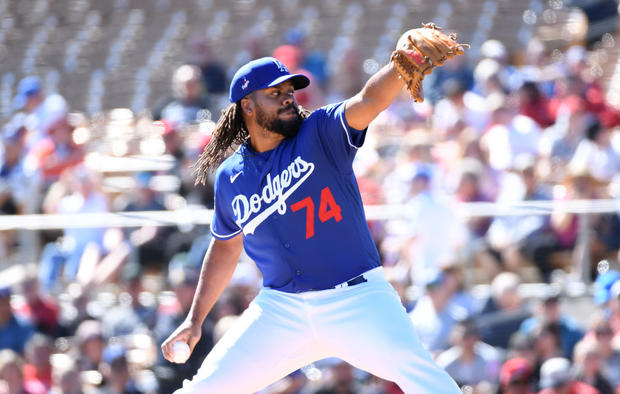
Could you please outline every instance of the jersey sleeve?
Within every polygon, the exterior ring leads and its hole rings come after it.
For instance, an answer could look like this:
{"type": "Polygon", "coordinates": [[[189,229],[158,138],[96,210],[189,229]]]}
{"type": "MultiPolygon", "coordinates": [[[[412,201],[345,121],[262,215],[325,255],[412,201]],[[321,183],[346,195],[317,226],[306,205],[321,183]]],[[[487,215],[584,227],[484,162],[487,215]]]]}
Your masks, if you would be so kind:
{"type": "Polygon", "coordinates": [[[234,215],[232,211],[232,205],[228,202],[232,200],[227,195],[225,186],[228,179],[223,173],[223,171],[218,171],[214,187],[215,196],[214,201],[214,212],[211,225],[211,233],[216,239],[223,240],[229,239],[239,234],[242,230],[236,223],[234,219],[234,215]]]}
{"type": "Polygon", "coordinates": [[[345,115],[346,101],[326,106],[318,110],[320,115],[317,121],[318,137],[324,150],[330,155],[333,160],[343,170],[350,170],[353,160],[358,149],[363,145],[365,138],[367,129],[361,130],[354,129],[348,125],[345,115]]]}

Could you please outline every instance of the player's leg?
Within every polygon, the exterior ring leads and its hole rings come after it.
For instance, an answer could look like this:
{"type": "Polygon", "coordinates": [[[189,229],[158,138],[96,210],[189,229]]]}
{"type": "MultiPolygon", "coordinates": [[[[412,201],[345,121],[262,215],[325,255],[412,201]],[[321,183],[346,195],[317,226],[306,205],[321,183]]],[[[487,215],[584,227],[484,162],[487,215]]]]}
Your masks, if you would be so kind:
{"type": "Polygon", "coordinates": [[[386,280],[373,280],[344,290],[349,290],[349,294],[337,309],[321,314],[317,325],[320,329],[319,334],[329,342],[328,347],[335,351],[335,356],[340,358],[359,368],[380,377],[397,383],[405,393],[429,393],[437,394],[461,392],[449,375],[433,361],[431,356],[422,346],[396,292],[386,280]]]}
{"type": "Polygon", "coordinates": [[[317,359],[325,356],[317,341],[304,311],[303,303],[291,295],[271,290],[264,289],[207,356],[197,373],[191,381],[186,381],[176,394],[197,393],[205,394],[209,393],[246,394],[255,392],[317,359]]]}

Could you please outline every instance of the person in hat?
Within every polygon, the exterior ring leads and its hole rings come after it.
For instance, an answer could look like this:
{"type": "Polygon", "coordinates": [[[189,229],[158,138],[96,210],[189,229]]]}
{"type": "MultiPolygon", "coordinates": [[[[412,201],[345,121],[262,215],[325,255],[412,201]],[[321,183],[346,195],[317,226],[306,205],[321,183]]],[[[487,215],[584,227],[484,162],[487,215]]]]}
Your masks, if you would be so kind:
{"type": "Polygon", "coordinates": [[[40,176],[34,165],[26,160],[27,152],[26,140],[28,132],[25,123],[25,115],[17,114],[2,127],[0,155],[0,211],[4,214],[34,213],[37,201],[31,197],[39,193],[40,176]]]}
{"type": "Polygon", "coordinates": [[[106,383],[104,386],[94,390],[95,394],[143,394],[137,387],[136,382],[132,375],[127,357],[127,349],[121,343],[112,343],[104,348],[102,355],[102,362],[100,366],[100,370],[106,383]]]}
{"type": "Polygon", "coordinates": [[[215,207],[211,230],[214,238],[206,254],[192,306],[185,320],[161,345],[165,358],[173,361],[173,343],[183,340],[192,349],[199,339],[202,323],[231,278],[242,250],[258,265],[263,277],[263,288],[247,309],[206,358],[197,375],[176,392],[247,393],[257,391],[295,370],[316,360],[331,356],[340,358],[375,375],[395,382],[406,392],[458,393],[459,389],[447,373],[435,364],[428,352],[424,350],[398,297],[383,273],[380,258],[368,228],[352,166],[357,150],[363,145],[368,124],[389,105],[405,86],[391,62],[370,78],[360,92],[349,99],[310,112],[297,105],[295,92],[311,83],[305,75],[293,74],[276,58],[266,57],[249,62],[238,70],[232,80],[229,97],[231,104],[223,111],[211,141],[197,162],[197,181],[201,182],[216,166],[215,207]],[[237,150],[223,162],[232,149],[237,150]]]}
{"type": "Polygon", "coordinates": [[[158,120],[167,120],[180,126],[198,122],[208,109],[210,103],[207,95],[208,87],[204,85],[202,72],[200,68],[194,65],[186,64],[180,66],[174,71],[171,84],[172,95],[163,99],[158,102],[153,110],[153,119],[158,120]]]}
{"type": "Polygon", "coordinates": [[[36,76],[28,76],[19,81],[17,92],[13,102],[15,110],[22,110],[28,113],[32,112],[44,101],[45,97],[42,91],[42,84],[40,78],[36,76]]]}
{"type": "MultiPolygon", "coordinates": [[[[568,167],[562,184],[554,190],[554,201],[593,200],[604,198],[601,193],[603,186],[599,180],[593,176],[589,169],[581,163],[572,161],[568,167]]],[[[607,225],[614,225],[614,213],[610,214],[603,213],[601,214],[591,214],[589,218],[589,226],[592,231],[591,242],[587,245],[591,258],[590,274],[593,280],[596,275],[596,263],[611,254],[610,247],[619,240],[612,233],[608,234],[611,228],[607,225]]],[[[578,247],[578,238],[580,223],[584,219],[577,214],[560,209],[553,209],[550,216],[550,224],[556,241],[555,250],[569,250],[575,258],[580,253],[582,248],[578,247]]]]}
{"type": "Polygon", "coordinates": [[[46,188],[59,179],[62,172],[70,168],[74,168],[83,162],[86,152],[83,145],[77,144],[73,138],[75,126],[70,120],[69,113],[69,107],[65,99],[59,95],[53,95],[44,100],[41,118],[36,130],[39,135],[29,149],[27,159],[34,163],[41,174],[43,185],[46,188]]]}
{"type": "Polygon", "coordinates": [[[65,98],[58,93],[45,94],[42,81],[38,76],[25,76],[19,83],[16,95],[13,102],[15,111],[18,112],[13,116],[23,117],[25,126],[28,132],[26,138],[26,145],[29,150],[48,136],[48,130],[59,118],[67,107],[65,98]]]}
{"type": "MultiPolygon", "coordinates": [[[[429,165],[419,164],[413,169],[410,182],[410,197],[407,202],[409,213],[406,231],[402,240],[402,253],[405,257],[407,267],[413,283],[424,287],[425,272],[439,271],[446,262],[457,260],[459,255],[458,251],[466,244],[467,232],[464,222],[458,217],[448,199],[444,198],[432,188],[433,170],[429,165]]],[[[398,232],[392,236],[399,236],[398,232]]]]}
{"type": "Polygon", "coordinates": [[[577,96],[570,96],[560,105],[555,114],[556,119],[553,126],[546,128],[540,139],[539,148],[539,161],[543,161],[549,168],[549,177],[554,177],[549,181],[560,181],[566,170],[566,166],[570,161],[584,136],[586,126],[592,115],[587,112],[585,108],[585,100],[577,96]]]}
{"type": "Polygon", "coordinates": [[[499,350],[481,341],[480,334],[478,329],[473,319],[468,319],[456,325],[453,329],[450,336],[452,340],[453,346],[449,349],[439,354],[437,358],[437,363],[443,368],[461,385],[475,386],[483,382],[493,383],[497,381],[503,356],[499,350]]]}
{"type": "Polygon", "coordinates": [[[78,326],[75,333],[76,342],[79,353],[79,357],[77,363],[81,371],[93,370],[97,370],[102,361],[103,351],[106,345],[102,330],[101,322],[97,320],[92,319],[82,321],[78,326]]]}
{"type": "MultiPolygon", "coordinates": [[[[39,178],[36,169],[25,160],[26,154],[26,139],[25,114],[17,114],[1,128],[0,142],[0,214],[23,214],[34,213],[37,203],[37,199],[32,197],[38,195],[39,178]]],[[[0,236],[0,242],[9,256],[17,238],[17,231],[5,231],[0,236]]]]}
{"type": "Polygon", "coordinates": [[[525,320],[531,316],[531,312],[529,306],[519,292],[519,287],[521,283],[521,279],[516,273],[505,271],[494,277],[491,283],[490,295],[485,302],[481,312],[477,319],[478,326],[480,329],[482,340],[490,345],[505,349],[509,348],[511,337],[518,331],[520,326],[525,320]]]}
{"type": "Polygon", "coordinates": [[[570,362],[567,358],[556,357],[548,360],[543,363],[540,369],[540,380],[539,384],[541,389],[537,394],[595,394],[599,392],[593,387],[585,383],[575,380],[570,362]]]}
{"type": "Polygon", "coordinates": [[[502,394],[533,394],[534,378],[534,372],[532,364],[526,358],[514,357],[506,361],[502,366],[499,373],[499,392],[502,394]]]}
{"type": "Polygon", "coordinates": [[[593,300],[597,305],[606,306],[610,300],[612,295],[611,292],[612,287],[618,282],[620,282],[620,271],[612,269],[599,273],[596,278],[593,285],[593,300]]]}
{"type": "Polygon", "coordinates": [[[23,368],[24,376],[24,380],[28,386],[35,387],[39,387],[42,389],[34,392],[47,392],[51,389],[52,383],[52,369],[51,356],[54,351],[54,343],[52,337],[37,332],[30,338],[25,347],[25,364],[23,368]]]}
{"type": "Polygon", "coordinates": [[[454,297],[460,285],[456,268],[451,268],[441,271],[437,269],[424,271],[425,293],[417,301],[415,306],[409,314],[422,345],[432,353],[436,354],[449,348],[449,334],[459,321],[465,320],[468,316],[468,312],[466,308],[456,303],[454,297]]]}
{"type": "Polygon", "coordinates": [[[46,107],[45,103],[46,99],[41,79],[37,76],[30,75],[23,78],[18,84],[16,94],[13,100],[13,109],[18,112],[13,117],[21,117],[28,131],[26,139],[26,144],[28,148],[32,148],[33,144],[45,136],[40,126],[46,120],[46,107]]]}
{"type": "Polygon", "coordinates": [[[600,394],[615,394],[611,384],[603,374],[601,368],[601,355],[597,342],[590,340],[583,340],[576,345],[574,355],[574,361],[577,379],[591,385],[597,389],[600,394]]]}

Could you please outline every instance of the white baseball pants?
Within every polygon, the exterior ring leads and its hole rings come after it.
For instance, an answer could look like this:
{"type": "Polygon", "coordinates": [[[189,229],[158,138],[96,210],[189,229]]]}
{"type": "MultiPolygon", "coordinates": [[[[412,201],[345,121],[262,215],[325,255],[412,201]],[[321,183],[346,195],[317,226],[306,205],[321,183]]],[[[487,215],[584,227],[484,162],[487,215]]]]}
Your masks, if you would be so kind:
{"type": "Polygon", "coordinates": [[[385,278],[381,267],[365,272],[367,282],[348,287],[294,294],[263,288],[247,309],[207,356],[196,375],[175,393],[251,394],[259,390],[312,362],[329,357],[337,357],[360,369],[387,380],[395,382],[406,394],[415,393],[451,394],[462,393],[457,385],[445,371],[435,364],[430,355],[422,346],[396,292],[385,278]]]}

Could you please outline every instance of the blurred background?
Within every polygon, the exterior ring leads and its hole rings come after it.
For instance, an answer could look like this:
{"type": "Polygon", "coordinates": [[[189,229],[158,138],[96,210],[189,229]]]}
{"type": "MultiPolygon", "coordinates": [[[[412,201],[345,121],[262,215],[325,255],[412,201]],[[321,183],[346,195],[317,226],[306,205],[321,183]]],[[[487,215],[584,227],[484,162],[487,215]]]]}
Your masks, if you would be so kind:
{"type": "MultiPolygon", "coordinates": [[[[414,104],[406,91],[370,125],[365,145],[353,162],[371,230],[389,279],[398,291],[423,344],[467,393],[589,392],[620,393],[620,54],[617,0],[359,0],[109,0],[0,0],[0,364],[0,393],[171,393],[195,373],[205,355],[246,307],[261,286],[260,274],[246,256],[242,256],[232,281],[203,326],[203,338],[186,365],[165,362],[158,346],[187,315],[207,245],[213,200],[212,178],[203,186],[194,186],[192,165],[203,150],[227,101],[229,80],[240,65],[261,56],[277,56],[291,71],[307,74],[313,84],[296,94],[299,103],[310,110],[357,94],[367,79],[389,60],[396,41],[404,31],[432,21],[472,47],[424,80],[425,102],[414,104]]],[[[304,367],[266,389],[262,393],[400,393],[396,386],[333,358],[304,367]]]]}

